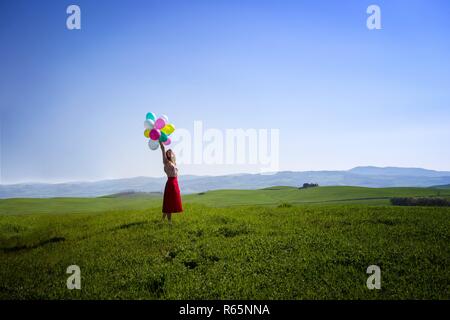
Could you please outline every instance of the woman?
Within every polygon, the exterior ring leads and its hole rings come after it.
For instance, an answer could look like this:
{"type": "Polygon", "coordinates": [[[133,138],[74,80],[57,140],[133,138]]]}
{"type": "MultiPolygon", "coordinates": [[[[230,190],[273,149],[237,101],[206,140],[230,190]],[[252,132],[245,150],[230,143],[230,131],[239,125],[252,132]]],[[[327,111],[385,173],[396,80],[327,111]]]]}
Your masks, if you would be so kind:
{"type": "Polygon", "coordinates": [[[160,142],[160,148],[161,146],[164,168],[164,170],[167,175],[168,179],[165,186],[162,211],[163,213],[162,220],[167,216],[169,223],[171,223],[171,219],[172,213],[181,212],[183,211],[179,187],[177,178],[178,174],[178,170],[176,166],[176,158],[174,152],[170,149],[166,151],[164,144],[160,142]]]}

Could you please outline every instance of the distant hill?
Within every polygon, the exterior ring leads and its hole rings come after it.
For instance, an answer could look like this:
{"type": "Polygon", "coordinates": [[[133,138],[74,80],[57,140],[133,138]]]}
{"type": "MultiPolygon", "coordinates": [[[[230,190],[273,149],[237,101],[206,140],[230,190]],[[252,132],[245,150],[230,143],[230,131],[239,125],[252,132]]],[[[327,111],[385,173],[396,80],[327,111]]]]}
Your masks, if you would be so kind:
{"type": "Polygon", "coordinates": [[[352,169],[347,172],[363,175],[391,176],[403,176],[426,177],[435,177],[450,176],[450,171],[439,171],[431,170],[420,168],[411,168],[389,167],[384,167],[364,166],[360,166],[352,169]]]}
{"type": "Polygon", "coordinates": [[[440,189],[450,189],[450,184],[446,184],[448,185],[440,185],[432,186],[433,188],[440,189]]]}
{"type": "MultiPolygon", "coordinates": [[[[418,197],[422,198],[435,197],[450,199],[450,189],[446,190],[431,188],[376,188],[341,186],[331,186],[308,188],[301,188],[281,186],[267,188],[251,190],[216,190],[183,195],[183,202],[187,205],[197,204],[212,207],[223,207],[256,205],[271,206],[288,206],[306,204],[316,205],[357,204],[391,206],[390,197],[418,197]]],[[[93,213],[120,210],[145,210],[156,207],[161,208],[162,194],[158,193],[150,193],[132,192],[128,191],[114,195],[92,198],[14,199],[5,199],[0,201],[0,214],[16,214],[20,215],[36,213],[50,214],[93,213]]]]}
{"type": "Polygon", "coordinates": [[[165,178],[135,177],[134,178],[107,180],[92,182],[73,182],[52,184],[44,183],[15,184],[11,185],[0,185],[0,198],[23,197],[23,198],[36,197],[40,198],[57,197],[95,197],[131,191],[146,192],[162,192],[165,180],[165,178]]]}
{"type": "Polygon", "coordinates": [[[164,194],[161,192],[149,192],[129,191],[124,191],[122,192],[121,192],[109,195],[102,196],[102,198],[137,198],[144,197],[148,198],[151,197],[155,197],[159,198],[164,194]]]}
{"type": "MultiPolygon", "coordinates": [[[[373,187],[426,187],[450,184],[450,171],[437,171],[418,168],[403,168],[389,167],[385,168],[373,167],[357,167],[346,171],[307,171],[301,172],[285,171],[272,174],[249,174],[214,176],[180,176],[180,186],[183,193],[197,193],[210,190],[225,189],[257,189],[275,186],[287,186],[298,187],[306,183],[317,183],[321,186],[350,186],[373,187]]],[[[127,192],[163,192],[166,178],[136,177],[126,179],[106,180],[94,182],[78,182],[53,184],[39,183],[4,185],[0,185],[0,198],[23,197],[21,198],[38,197],[42,198],[51,197],[95,197],[127,192]]]]}

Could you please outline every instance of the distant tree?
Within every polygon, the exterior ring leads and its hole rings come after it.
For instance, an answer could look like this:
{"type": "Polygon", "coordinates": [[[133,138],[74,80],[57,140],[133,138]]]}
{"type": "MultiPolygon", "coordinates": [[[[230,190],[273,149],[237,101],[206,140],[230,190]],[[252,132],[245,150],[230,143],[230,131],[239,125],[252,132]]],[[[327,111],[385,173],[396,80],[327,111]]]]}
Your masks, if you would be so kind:
{"type": "Polygon", "coordinates": [[[301,189],[302,189],[314,187],[318,187],[319,185],[316,183],[304,183],[302,187],[298,188],[301,189]]]}
{"type": "Polygon", "coordinates": [[[450,201],[444,198],[438,197],[419,198],[411,197],[394,197],[396,198],[391,198],[390,201],[392,205],[405,206],[440,206],[438,207],[446,206],[450,206],[450,201]]]}

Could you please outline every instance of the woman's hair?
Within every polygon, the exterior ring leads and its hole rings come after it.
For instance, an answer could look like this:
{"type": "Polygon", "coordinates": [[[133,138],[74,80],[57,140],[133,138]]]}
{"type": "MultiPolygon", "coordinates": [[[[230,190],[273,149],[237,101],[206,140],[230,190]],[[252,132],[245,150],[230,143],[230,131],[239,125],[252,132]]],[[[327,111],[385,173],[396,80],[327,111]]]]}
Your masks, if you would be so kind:
{"type": "Polygon", "coordinates": [[[166,151],[166,155],[167,159],[175,165],[176,165],[176,157],[174,152],[170,149],[166,151]]]}

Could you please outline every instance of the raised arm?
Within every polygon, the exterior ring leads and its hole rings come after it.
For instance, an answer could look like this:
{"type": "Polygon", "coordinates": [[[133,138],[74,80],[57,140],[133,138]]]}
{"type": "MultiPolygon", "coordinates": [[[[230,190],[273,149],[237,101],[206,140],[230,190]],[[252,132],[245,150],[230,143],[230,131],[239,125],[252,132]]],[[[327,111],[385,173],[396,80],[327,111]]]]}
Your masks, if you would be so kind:
{"type": "Polygon", "coordinates": [[[161,149],[162,153],[163,163],[165,163],[169,160],[167,158],[164,144],[160,141],[159,142],[161,149]]]}

